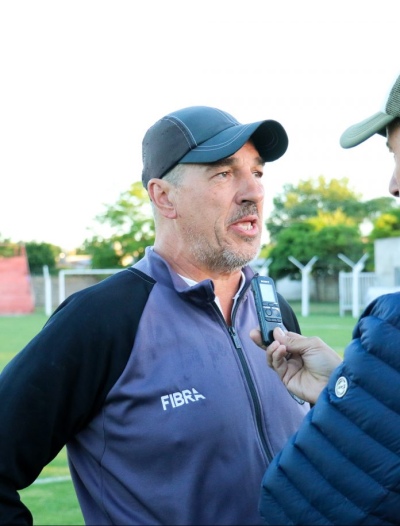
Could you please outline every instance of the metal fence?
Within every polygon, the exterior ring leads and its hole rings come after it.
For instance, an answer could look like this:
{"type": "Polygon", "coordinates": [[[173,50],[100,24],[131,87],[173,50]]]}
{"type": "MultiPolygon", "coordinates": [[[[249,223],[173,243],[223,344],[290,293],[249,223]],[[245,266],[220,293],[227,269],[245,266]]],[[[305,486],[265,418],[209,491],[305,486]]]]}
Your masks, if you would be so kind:
{"type": "Polygon", "coordinates": [[[360,273],[346,272],[339,272],[339,305],[340,315],[343,317],[346,311],[351,311],[354,317],[358,317],[362,309],[366,307],[369,301],[368,298],[368,290],[377,285],[377,277],[375,273],[371,272],[358,272],[360,273]]]}

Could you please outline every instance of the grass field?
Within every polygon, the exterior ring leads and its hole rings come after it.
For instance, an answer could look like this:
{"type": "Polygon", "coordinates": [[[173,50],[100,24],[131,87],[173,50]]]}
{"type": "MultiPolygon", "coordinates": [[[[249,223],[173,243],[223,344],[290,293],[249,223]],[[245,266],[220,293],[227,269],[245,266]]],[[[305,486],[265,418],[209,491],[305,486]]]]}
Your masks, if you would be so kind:
{"type": "Polygon", "coordinates": [[[336,351],[342,355],[345,348],[351,339],[353,329],[357,321],[349,314],[342,317],[339,314],[339,308],[338,304],[326,303],[311,304],[308,317],[301,317],[301,304],[296,302],[290,302],[298,318],[301,327],[302,335],[311,336],[315,335],[321,338],[336,351]]]}
{"type": "MultiPolygon", "coordinates": [[[[65,448],[50,465],[45,467],[37,481],[31,486],[21,492],[21,499],[31,511],[36,525],[84,525],[83,520],[69,475],[65,448]]],[[[323,339],[341,355],[350,338],[355,321],[351,316],[340,317],[338,305],[328,304],[310,304],[310,315],[305,318],[300,315],[301,307],[299,303],[291,303],[299,319],[303,334],[308,336],[317,335],[323,339]]],[[[0,370],[41,328],[48,319],[42,311],[30,315],[22,316],[0,316],[0,370]]]]}

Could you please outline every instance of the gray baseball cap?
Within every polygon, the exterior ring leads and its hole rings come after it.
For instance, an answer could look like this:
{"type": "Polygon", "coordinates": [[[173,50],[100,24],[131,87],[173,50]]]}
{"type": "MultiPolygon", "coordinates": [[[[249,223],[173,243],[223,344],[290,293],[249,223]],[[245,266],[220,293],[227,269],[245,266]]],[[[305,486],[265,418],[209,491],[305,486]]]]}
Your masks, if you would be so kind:
{"type": "Polygon", "coordinates": [[[351,148],[365,141],[373,135],[377,133],[386,137],[386,126],[392,122],[395,119],[400,117],[400,75],[399,75],[387,95],[382,106],[382,110],[374,114],[368,118],[350,127],[341,135],[340,144],[343,148],[351,148]]]}
{"type": "Polygon", "coordinates": [[[194,163],[198,164],[215,162],[232,155],[244,145],[250,138],[261,157],[265,162],[275,161],[285,153],[288,145],[288,138],[286,132],[281,124],[274,120],[265,120],[247,124],[241,124],[231,115],[216,108],[204,106],[193,106],[170,113],[155,123],[145,134],[142,145],[142,154],[143,162],[142,181],[145,188],[151,178],[161,178],[176,165],[182,163],[194,163]]]}

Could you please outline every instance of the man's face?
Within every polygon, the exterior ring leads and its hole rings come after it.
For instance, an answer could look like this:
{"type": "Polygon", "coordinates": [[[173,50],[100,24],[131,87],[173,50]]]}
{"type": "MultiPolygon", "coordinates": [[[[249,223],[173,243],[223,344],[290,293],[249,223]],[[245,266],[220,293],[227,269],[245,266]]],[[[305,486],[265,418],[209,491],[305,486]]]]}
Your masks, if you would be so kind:
{"type": "Polygon", "coordinates": [[[177,210],[176,225],[185,247],[197,266],[208,270],[222,272],[231,272],[240,268],[253,259],[258,254],[262,229],[264,189],[261,181],[264,163],[252,143],[248,142],[232,156],[212,164],[203,165],[199,164],[187,165],[180,185],[177,189],[176,210],[177,210]]]}
{"type": "Polygon", "coordinates": [[[387,127],[387,146],[389,151],[393,153],[395,165],[393,174],[390,182],[389,189],[390,193],[396,197],[400,197],[400,120],[396,120],[396,121],[387,127]]]}

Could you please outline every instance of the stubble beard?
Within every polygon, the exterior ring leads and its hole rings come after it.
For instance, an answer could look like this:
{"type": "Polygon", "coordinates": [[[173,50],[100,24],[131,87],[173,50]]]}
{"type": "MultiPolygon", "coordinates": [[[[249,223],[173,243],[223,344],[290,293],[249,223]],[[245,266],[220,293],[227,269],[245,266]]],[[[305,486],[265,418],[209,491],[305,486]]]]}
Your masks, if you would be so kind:
{"type": "MultiPolygon", "coordinates": [[[[251,253],[248,251],[243,252],[229,247],[222,247],[218,250],[210,246],[206,239],[196,238],[193,232],[192,242],[189,250],[191,254],[202,267],[205,267],[214,272],[229,273],[239,270],[250,262],[258,254],[258,247],[253,249],[251,253]]],[[[254,244],[254,238],[243,238],[243,241],[254,244]]]]}
{"type": "Polygon", "coordinates": [[[230,246],[225,243],[221,243],[217,237],[218,246],[217,247],[211,245],[205,235],[200,234],[190,227],[186,227],[185,231],[185,235],[188,242],[188,251],[194,259],[200,266],[204,267],[213,272],[226,273],[230,273],[241,269],[256,257],[258,253],[260,244],[260,238],[248,237],[242,237],[241,241],[248,244],[248,250],[241,250],[237,247],[230,246]]]}

